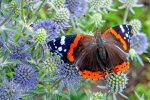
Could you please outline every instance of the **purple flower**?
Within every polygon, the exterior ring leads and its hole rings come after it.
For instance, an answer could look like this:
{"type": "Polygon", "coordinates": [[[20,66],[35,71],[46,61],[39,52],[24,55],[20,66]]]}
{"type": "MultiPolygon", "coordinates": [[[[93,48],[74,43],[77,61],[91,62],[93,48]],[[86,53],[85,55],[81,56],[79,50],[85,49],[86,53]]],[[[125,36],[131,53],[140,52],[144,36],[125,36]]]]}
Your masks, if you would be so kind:
{"type": "Polygon", "coordinates": [[[9,56],[8,58],[11,59],[15,59],[25,62],[28,56],[29,58],[30,54],[25,52],[26,53],[21,53],[22,51],[26,46],[25,42],[24,41],[20,41],[18,42],[19,46],[15,46],[12,50],[12,52],[9,56]]]}
{"type": "Polygon", "coordinates": [[[56,70],[54,74],[54,75],[53,79],[56,80],[60,81],[59,86],[60,84],[60,88],[66,87],[65,86],[66,84],[68,87],[72,87],[77,86],[81,83],[79,82],[81,77],[80,76],[76,68],[75,67],[75,66],[68,65],[68,64],[63,63],[59,65],[56,70]]]}
{"type": "Polygon", "coordinates": [[[69,10],[71,14],[71,17],[77,16],[76,17],[80,16],[80,15],[85,13],[87,9],[87,5],[88,6],[86,1],[84,0],[66,0],[65,5],[66,3],[67,7],[69,10]]]}
{"type": "Polygon", "coordinates": [[[3,82],[3,83],[0,88],[0,100],[20,100],[18,99],[22,96],[21,95],[22,90],[18,84],[16,84],[12,81],[8,82],[3,82]]]}
{"type": "Polygon", "coordinates": [[[130,47],[134,49],[138,54],[142,54],[143,53],[148,51],[146,51],[148,47],[148,39],[146,35],[147,34],[140,33],[138,34],[136,34],[132,36],[131,41],[131,46],[130,47]]]}
{"type": "Polygon", "coordinates": [[[15,83],[19,83],[23,88],[24,89],[26,90],[24,91],[28,91],[29,89],[33,89],[37,87],[34,85],[38,83],[37,75],[36,77],[36,71],[35,73],[36,70],[30,66],[25,64],[22,65],[20,65],[16,68],[15,69],[15,73],[13,73],[13,80],[15,83]]]}
{"type": "Polygon", "coordinates": [[[35,23],[34,28],[33,26],[34,31],[36,31],[41,28],[44,28],[47,32],[48,35],[50,39],[54,39],[54,38],[58,37],[59,33],[59,31],[57,27],[55,26],[57,26],[55,22],[54,22],[50,19],[42,19],[44,20],[41,19],[35,23]]]}

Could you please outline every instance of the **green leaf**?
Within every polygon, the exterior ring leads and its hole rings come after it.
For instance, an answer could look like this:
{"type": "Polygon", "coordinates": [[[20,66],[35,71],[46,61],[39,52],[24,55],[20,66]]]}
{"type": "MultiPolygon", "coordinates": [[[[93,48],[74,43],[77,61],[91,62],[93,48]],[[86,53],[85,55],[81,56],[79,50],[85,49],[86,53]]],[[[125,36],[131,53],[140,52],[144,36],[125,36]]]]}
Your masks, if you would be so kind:
{"type": "Polygon", "coordinates": [[[5,41],[7,40],[7,36],[6,36],[5,32],[0,32],[0,33],[2,37],[5,41]]]}
{"type": "Polygon", "coordinates": [[[57,95],[67,98],[65,99],[71,100],[69,94],[62,92],[55,91],[53,94],[57,94],[57,95]]]}
{"type": "Polygon", "coordinates": [[[12,72],[8,72],[6,75],[11,78],[13,76],[12,72]]]}
{"type": "Polygon", "coordinates": [[[5,43],[3,44],[6,49],[10,54],[11,52],[11,51],[9,47],[8,47],[5,43]]]}
{"type": "Polygon", "coordinates": [[[15,46],[18,46],[19,48],[19,44],[12,40],[8,40],[9,43],[15,46]]]}
{"type": "Polygon", "coordinates": [[[42,76],[43,75],[41,71],[40,70],[38,76],[42,76]]]}
{"type": "Polygon", "coordinates": [[[22,33],[21,29],[19,29],[15,27],[4,26],[6,27],[2,28],[5,30],[12,31],[15,33],[21,34],[22,33]]]}
{"type": "Polygon", "coordinates": [[[29,46],[27,45],[21,52],[21,53],[25,53],[25,52],[29,51],[29,49],[35,44],[29,46]]]}
{"type": "Polygon", "coordinates": [[[20,60],[12,59],[11,60],[7,60],[6,63],[7,64],[22,64],[22,62],[20,60]]]}

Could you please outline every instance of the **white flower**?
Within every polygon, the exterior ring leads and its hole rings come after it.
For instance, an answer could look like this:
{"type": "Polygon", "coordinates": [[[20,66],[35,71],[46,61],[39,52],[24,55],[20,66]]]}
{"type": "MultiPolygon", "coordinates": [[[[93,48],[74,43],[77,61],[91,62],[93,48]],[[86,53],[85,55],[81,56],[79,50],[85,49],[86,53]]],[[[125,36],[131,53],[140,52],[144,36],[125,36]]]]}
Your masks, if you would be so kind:
{"type": "Polygon", "coordinates": [[[141,21],[137,19],[134,19],[129,22],[129,23],[133,28],[134,33],[138,33],[141,29],[142,25],[141,21]]]}
{"type": "Polygon", "coordinates": [[[113,0],[103,0],[103,7],[105,12],[108,12],[105,10],[109,9],[107,10],[114,11],[118,11],[116,9],[112,9],[111,7],[113,3],[113,0]]]}
{"type": "Polygon", "coordinates": [[[118,0],[122,3],[124,4],[118,8],[120,9],[127,8],[134,14],[135,14],[134,9],[133,11],[133,7],[141,7],[145,5],[141,4],[137,4],[138,0],[118,0]]]}
{"type": "Polygon", "coordinates": [[[99,13],[95,13],[91,18],[91,20],[92,18],[91,23],[94,23],[96,27],[98,27],[102,25],[102,23],[106,22],[103,20],[102,19],[102,15],[99,13]]]}
{"type": "Polygon", "coordinates": [[[113,0],[90,0],[89,3],[91,4],[91,8],[97,11],[100,11],[100,13],[103,9],[106,13],[107,11],[105,10],[109,10],[116,11],[116,10],[111,8],[112,4],[113,4],[113,0]]]}

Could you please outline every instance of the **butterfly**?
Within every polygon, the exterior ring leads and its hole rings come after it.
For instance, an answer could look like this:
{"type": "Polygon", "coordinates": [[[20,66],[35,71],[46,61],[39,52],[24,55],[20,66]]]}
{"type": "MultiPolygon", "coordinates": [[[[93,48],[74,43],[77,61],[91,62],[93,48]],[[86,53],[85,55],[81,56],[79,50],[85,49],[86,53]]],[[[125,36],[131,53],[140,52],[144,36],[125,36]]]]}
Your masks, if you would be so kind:
{"type": "Polygon", "coordinates": [[[130,47],[130,40],[133,34],[132,31],[132,26],[130,25],[122,24],[124,25],[119,25],[111,28],[106,31],[102,34],[101,33],[97,28],[94,35],[94,36],[80,34],[63,36],[55,39],[48,42],[47,45],[50,50],[50,52],[54,52],[61,56],[61,59],[66,63],[75,65],[79,73],[80,74],[84,77],[88,78],[89,79],[98,79],[103,78],[105,77],[107,73],[105,72],[114,73],[126,71],[129,67],[128,55],[130,47]]]}

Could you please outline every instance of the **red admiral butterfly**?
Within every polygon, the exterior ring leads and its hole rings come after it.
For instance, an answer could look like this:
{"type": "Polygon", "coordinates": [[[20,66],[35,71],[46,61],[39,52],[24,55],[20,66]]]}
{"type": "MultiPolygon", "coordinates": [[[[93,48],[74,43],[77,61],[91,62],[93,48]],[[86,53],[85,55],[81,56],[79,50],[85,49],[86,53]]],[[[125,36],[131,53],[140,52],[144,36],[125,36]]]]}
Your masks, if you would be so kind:
{"type": "Polygon", "coordinates": [[[49,47],[51,52],[55,52],[59,54],[64,61],[65,63],[74,64],[77,68],[80,74],[84,77],[91,79],[99,79],[105,77],[107,71],[110,73],[114,73],[126,71],[129,67],[128,54],[130,47],[130,41],[132,34],[132,26],[128,25],[120,25],[109,29],[105,32],[102,35],[97,29],[94,36],[85,35],[81,34],[74,35],[70,35],[59,37],[47,43],[48,47],[49,47]]]}

